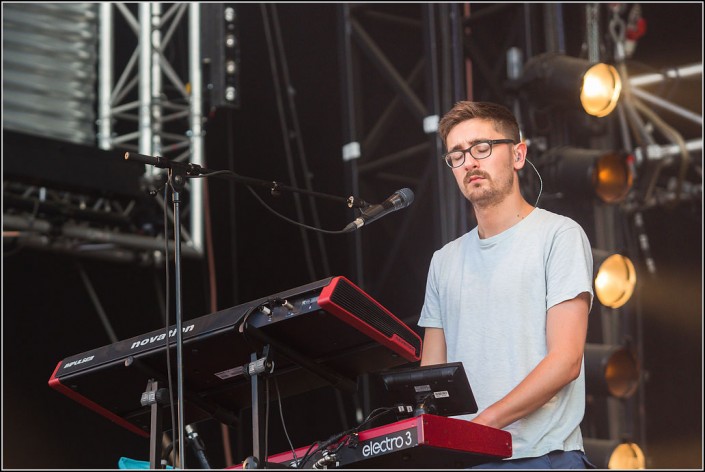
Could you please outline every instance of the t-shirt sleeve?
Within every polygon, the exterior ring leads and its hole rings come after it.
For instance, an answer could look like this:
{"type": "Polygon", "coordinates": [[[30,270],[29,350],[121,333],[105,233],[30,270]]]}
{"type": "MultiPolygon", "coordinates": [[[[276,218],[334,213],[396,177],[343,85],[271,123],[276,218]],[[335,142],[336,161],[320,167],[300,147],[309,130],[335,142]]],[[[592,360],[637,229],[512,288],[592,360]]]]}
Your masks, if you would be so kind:
{"type": "Polygon", "coordinates": [[[433,256],[430,264],[426,284],[426,288],[424,302],[418,324],[420,327],[443,328],[441,316],[441,310],[438,281],[438,270],[440,263],[440,253],[437,251],[433,256]]]}
{"type": "Polygon", "coordinates": [[[592,283],[593,279],[593,263],[591,245],[583,229],[575,221],[569,220],[570,224],[556,232],[549,251],[547,263],[547,289],[546,300],[548,308],[567,300],[573,299],[582,292],[590,293],[590,308],[592,307],[593,295],[592,283]]]}

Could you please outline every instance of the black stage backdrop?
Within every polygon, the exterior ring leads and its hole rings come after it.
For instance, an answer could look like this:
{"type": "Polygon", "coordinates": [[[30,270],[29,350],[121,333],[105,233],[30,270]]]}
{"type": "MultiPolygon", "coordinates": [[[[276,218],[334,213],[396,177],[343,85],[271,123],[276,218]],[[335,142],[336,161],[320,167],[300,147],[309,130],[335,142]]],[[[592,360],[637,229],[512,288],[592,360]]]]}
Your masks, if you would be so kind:
{"type": "MultiPolygon", "coordinates": [[[[46,383],[60,359],[110,343],[81,278],[80,270],[86,271],[120,340],[162,327],[158,301],[164,290],[163,269],[87,260],[9,245],[3,241],[3,466],[7,468],[115,468],[121,456],[144,460],[148,459],[148,443],[50,389],[46,383]]],[[[655,468],[696,468],[702,465],[702,205],[683,205],[675,209],[653,209],[644,214],[658,274],[640,279],[643,299],[645,368],[649,376],[645,388],[649,466],[655,468]]],[[[218,310],[332,275],[349,274],[348,240],[341,236],[324,236],[331,272],[324,274],[318,265],[312,278],[302,248],[300,230],[265,211],[245,189],[214,178],[209,184],[217,283],[218,310]]],[[[315,190],[343,196],[344,180],[341,157],[341,105],[335,5],[277,5],[305,144],[315,190]]],[[[239,110],[217,110],[207,121],[207,167],[214,169],[232,168],[244,176],[289,182],[259,4],[239,5],[242,55],[242,104],[239,110]]],[[[683,61],[702,62],[702,15],[701,4],[643,4],[650,30],[639,45],[638,59],[658,67],[684,65],[683,61]]],[[[354,422],[355,399],[337,396],[331,388],[283,401],[288,430],[297,447],[322,439],[354,422]]],[[[210,313],[207,269],[202,261],[184,260],[184,315],[186,319],[210,313]]],[[[212,421],[199,425],[213,468],[225,466],[219,425],[212,421]]],[[[404,293],[374,294],[404,309],[403,316],[417,316],[425,287],[416,285],[404,293]]],[[[341,230],[351,215],[333,204],[320,203],[321,227],[341,230]]],[[[250,441],[246,411],[242,426],[230,432],[236,462],[249,454],[250,441]]],[[[270,452],[287,450],[276,407],[270,414],[271,433],[270,452]]],[[[283,195],[273,205],[288,216],[294,215],[291,196],[283,195]]],[[[425,272],[432,253],[418,254],[418,268],[425,272]]],[[[21,158],[3,150],[3,160],[21,158]]],[[[315,264],[319,264],[319,247],[313,247],[315,264]]]]}

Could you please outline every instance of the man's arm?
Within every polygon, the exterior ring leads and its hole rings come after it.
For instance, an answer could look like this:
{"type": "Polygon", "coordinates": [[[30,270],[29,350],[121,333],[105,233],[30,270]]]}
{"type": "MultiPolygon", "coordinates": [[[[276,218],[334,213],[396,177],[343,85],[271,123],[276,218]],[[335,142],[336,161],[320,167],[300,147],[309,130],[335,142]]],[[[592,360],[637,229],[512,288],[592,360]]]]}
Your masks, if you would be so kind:
{"type": "Polygon", "coordinates": [[[425,330],[421,360],[421,366],[439,364],[443,364],[447,362],[447,357],[445,337],[444,332],[442,328],[433,328],[427,327],[425,330]]]}
{"type": "Polygon", "coordinates": [[[529,374],[525,379],[504,397],[480,413],[473,421],[485,425],[500,429],[533,412],[545,404],[566,385],[579,376],[587,332],[590,294],[584,292],[576,297],[553,306],[547,312],[546,334],[547,338],[547,355],[529,374]]]}

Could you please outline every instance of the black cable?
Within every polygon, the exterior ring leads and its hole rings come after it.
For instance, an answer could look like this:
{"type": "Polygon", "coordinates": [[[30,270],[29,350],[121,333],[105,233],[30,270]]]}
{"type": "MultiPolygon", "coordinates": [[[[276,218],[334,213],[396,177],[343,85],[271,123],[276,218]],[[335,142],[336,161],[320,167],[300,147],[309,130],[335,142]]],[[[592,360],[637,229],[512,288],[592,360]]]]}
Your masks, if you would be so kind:
{"type": "Polygon", "coordinates": [[[374,410],[368,414],[367,418],[356,427],[349,431],[359,432],[362,427],[363,426],[368,423],[375,419],[376,419],[385,414],[396,409],[398,407],[395,406],[391,407],[381,407],[374,410]],[[380,411],[380,413],[376,415],[373,414],[378,411],[380,411]]]}
{"type": "MultiPolygon", "coordinates": [[[[368,414],[368,417],[356,427],[351,429],[344,433],[345,440],[340,442],[336,448],[332,451],[331,451],[330,455],[335,455],[341,449],[347,445],[349,445],[353,437],[357,438],[357,435],[362,427],[366,424],[382,416],[387,413],[396,409],[396,407],[382,407],[374,410],[368,414]],[[379,415],[374,413],[379,411],[379,415]]],[[[354,442],[357,444],[357,441],[354,442]]]]}
{"type": "Polygon", "coordinates": [[[187,175],[184,177],[189,178],[203,178],[220,175],[228,174],[236,176],[238,175],[233,171],[229,170],[219,170],[197,175],[187,175]]]}
{"type": "MultiPolygon", "coordinates": [[[[177,428],[172,387],[173,383],[170,358],[169,320],[170,279],[168,242],[169,238],[167,213],[168,191],[168,185],[164,185],[164,192],[163,220],[164,228],[164,243],[165,279],[165,311],[164,309],[166,338],[165,350],[167,370],[167,377],[169,396],[170,413],[172,425],[172,445],[180,438],[176,433],[177,428]]],[[[174,466],[176,461],[174,460],[174,466]]]]}
{"type": "MultiPolygon", "coordinates": [[[[347,234],[344,230],[335,231],[322,229],[304,224],[291,219],[279,213],[266,204],[250,185],[245,185],[248,189],[265,208],[276,216],[290,223],[301,227],[307,229],[327,234],[347,234]]],[[[237,177],[239,176],[237,174],[229,170],[221,170],[199,175],[185,176],[188,178],[201,178],[219,175],[231,175],[237,177]]]]}
{"type": "Polygon", "coordinates": [[[174,441],[173,441],[165,447],[163,453],[163,457],[166,458],[172,451],[174,447],[174,441]]]}
{"type": "Polygon", "coordinates": [[[192,447],[192,449],[200,463],[202,469],[211,469],[210,465],[205,454],[205,445],[195,428],[191,425],[187,425],[186,428],[187,439],[187,443],[192,447]]]}
{"type": "Polygon", "coordinates": [[[243,338],[248,346],[252,352],[256,352],[257,350],[256,346],[252,343],[250,339],[247,335],[247,321],[250,315],[257,310],[262,308],[265,304],[253,306],[247,310],[243,316],[241,321],[238,327],[238,331],[242,334],[243,338]]]}
{"type": "Polygon", "coordinates": [[[320,449],[321,441],[316,441],[309,446],[309,448],[301,459],[297,464],[297,468],[302,468],[313,456],[320,449]],[[314,450],[314,446],[319,446],[314,450]]]}
{"type": "Polygon", "coordinates": [[[322,442],[318,441],[312,444],[297,465],[297,468],[303,468],[308,461],[319,451],[324,449],[345,437],[346,439],[336,446],[336,447],[333,451],[334,454],[350,441],[346,436],[356,435],[364,425],[397,408],[395,407],[380,407],[369,413],[365,420],[355,427],[341,433],[334,434],[326,440],[322,442]],[[319,445],[313,452],[312,449],[315,445],[319,445]]]}
{"type": "Polygon", "coordinates": [[[281,420],[283,429],[287,440],[291,449],[294,461],[297,461],[297,455],[294,447],[285,424],[281,399],[281,394],[279,390],[278,381],[275,375],[274,380],[275,388],[277,393],[278,403],[280,415],[281,420]]]}
{"type": "Polygon", "coordinates": [[[263,206],[269,211],[288,222],[302,227],[311,230],[316,231],[327,234],[346,234],[345,230],[340,230],[336,231],[326,230],[314,227],[292,220],[277,212],[266,204],[256,192],[249,186],[247,186],[248,189],[263,206]]]}

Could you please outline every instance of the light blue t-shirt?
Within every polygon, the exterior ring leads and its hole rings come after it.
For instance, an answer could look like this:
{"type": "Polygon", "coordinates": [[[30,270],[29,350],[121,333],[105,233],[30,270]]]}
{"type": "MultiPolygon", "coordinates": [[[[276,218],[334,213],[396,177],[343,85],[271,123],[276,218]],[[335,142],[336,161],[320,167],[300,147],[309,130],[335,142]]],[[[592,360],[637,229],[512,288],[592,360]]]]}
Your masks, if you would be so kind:
{"type": "MultiPolygon", "coordinates": [[[[503,397],[519,384],[546,355],[546,316],[548,308],[586,292],[592,294],[593,267],[590,243],[583,229],[572,219],[537,208],[516,225],[491,238],[479,239],[477,227],[434,253],[429,270],[424,303],[418,326],[443,328],[447,347],[447,361],[463,363],[480,412],[503,397]]],[[[585,402],[584,364],[579,377],[559,391],[557,395],[536,411],[504,428],[513,435],[513,459],[539,456],[555,450],[584,450],[579,426],[584,414],[585,402]]],[[[472,419],[477,415],[465,415],[459,418],[472,419]]]]}

